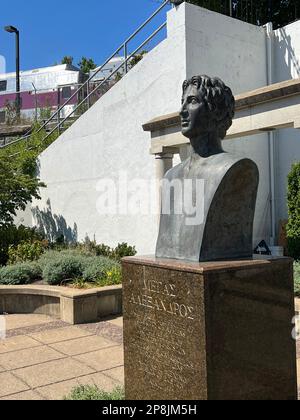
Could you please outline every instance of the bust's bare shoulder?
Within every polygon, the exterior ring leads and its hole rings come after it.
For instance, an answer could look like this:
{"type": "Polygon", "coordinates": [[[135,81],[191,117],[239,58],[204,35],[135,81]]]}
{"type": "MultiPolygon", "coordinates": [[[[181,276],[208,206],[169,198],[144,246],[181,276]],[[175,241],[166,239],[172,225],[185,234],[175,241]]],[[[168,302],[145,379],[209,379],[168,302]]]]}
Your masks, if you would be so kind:
{"type": "Polygon", "coordinates": [[[164,178],[170,180],[179,179],[183,177],[184,173],[184,169],[190,162],[190,158],[189,158],[184,161],[170,169],[165,175],[164,178]]]}
{"type": "Polygon", "coordinates": [[[184,174],[187,168],[190,168],[195,165],[196,169],[198,166],[202,176],[205,169],[205,173],[212,171],[213,173],[217,173],[219,168],[223,168],[224,171],[229,170],[239,164],[243,162],[247,161],[249,165],[257,166],[256,163],[248,158],[224,152],[217,155],[210,156],[204,160],[200,160],[193,162],[191,157],[187,158],[186,160],[170,169],[165,175],[164,178],[170,181],[176,179],[180,179],[184,178],[184,174]]]}

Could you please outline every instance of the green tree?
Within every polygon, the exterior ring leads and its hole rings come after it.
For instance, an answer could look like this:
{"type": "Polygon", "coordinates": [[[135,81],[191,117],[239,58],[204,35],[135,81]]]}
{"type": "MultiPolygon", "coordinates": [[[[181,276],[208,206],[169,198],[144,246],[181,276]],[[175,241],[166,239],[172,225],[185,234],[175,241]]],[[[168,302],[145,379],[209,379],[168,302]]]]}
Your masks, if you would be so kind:
{"type": "Polygon", "coordinates": [[[62,59],[61,64],[73,65],[71,64],[73,64],[73,60],[74,60],[72,56],[66,56],[62,59]]]}
{"type": "Polygon", "coordinates": [[[6,227],[12,224],[18,210],[25,210],[27,202],[32,202],[33,197],[39,199],[39,188],[45,186],[36,176],[36,156],[29,152],[24,152],[22,155],[9,158],[9,154],[3,153],[0,154],[0,228],[6,227]]]}
{"type": "Polygon", "coordinates": [[[143,50],[139,53],[138,53],[131,58],[129,65],[130,68],[132,68],[140,62],[148,52],[147,50],[143,50]]]}
{"type": "Polygon", "coordinates": [[[78,64],[82,72],[87,74],[88,73],[92,70],[94,70],[97,66],[92,58],[90,58],[82,57],[81,61],[78,64]]]}
{"type": "Polygon", "coordinates": [[[292,169],[288,177],[288,201],[289,219],[287,229],[288,244],[289,252],[290,256],[300,261],[300,162],[293,165],[292,169]]]}

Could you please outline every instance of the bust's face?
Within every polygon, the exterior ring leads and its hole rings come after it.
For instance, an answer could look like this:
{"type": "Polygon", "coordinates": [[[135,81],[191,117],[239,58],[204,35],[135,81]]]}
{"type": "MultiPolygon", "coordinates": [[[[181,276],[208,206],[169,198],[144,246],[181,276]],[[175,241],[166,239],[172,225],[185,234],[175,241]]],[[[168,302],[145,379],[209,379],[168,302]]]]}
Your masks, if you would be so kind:
{"type": "Polygon", "coordinates": [[[182,102],[182,107],[180,112],[182,128],[182,133],[185,137],[192,138],[196,137],[204,133],[208,132],[209,122],[209,114],[204,101],[199,91],[195,85],[190,85],[186,90],[183,95],[182,102]]]}

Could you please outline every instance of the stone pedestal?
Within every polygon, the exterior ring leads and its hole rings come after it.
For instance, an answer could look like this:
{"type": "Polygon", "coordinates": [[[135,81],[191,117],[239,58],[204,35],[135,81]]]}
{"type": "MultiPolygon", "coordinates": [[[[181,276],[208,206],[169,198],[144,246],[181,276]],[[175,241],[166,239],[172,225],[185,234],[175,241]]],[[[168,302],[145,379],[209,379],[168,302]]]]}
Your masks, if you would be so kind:
{"type": "Polygon", "coordinates": [[[127,400],[240,400],[279,399],[288,400],[297,398],[296,359],[296,344],[292,337],[294,311],[293,270],[292,260],[288,258],[267,258],[226,262],[194,263],[145,257],[137,258],[123,259],[124,288],[123,292],[124,306],[125,384],[127,400]]]}

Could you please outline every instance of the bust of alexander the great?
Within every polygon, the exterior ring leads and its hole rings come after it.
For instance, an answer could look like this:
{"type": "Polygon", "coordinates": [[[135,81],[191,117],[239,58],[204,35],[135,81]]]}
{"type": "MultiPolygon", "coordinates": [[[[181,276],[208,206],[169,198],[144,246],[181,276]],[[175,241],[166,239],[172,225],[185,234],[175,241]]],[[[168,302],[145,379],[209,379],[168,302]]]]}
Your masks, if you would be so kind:
{"type": "Polygon", "coordinates": [[[156,251],[156,258],[170,258],[198,262],[245,258],[252,257],[253,243],[253,226],[259,180],[259,174],[257,166],[252,160],[227,153],[222,149],[222,141],[232,124],[235,108],[235,101],[231,90],[218,78],[211,78],[205,75],[195,77],[184,82],[183,87],[182,107],[180,112],[183,136],[189,137],[192,148],[192,155],[185,161],[170,170],[165,176],[162,188],[162,211],[156,251]],[[192,219],[190,208],[202,208],[202,217],[192,219]],[[165,202],[171,204],[167,212],[165,202]],[[183,206],[178,206],[180,200],[183,206]],[[185,206],[187,200],[190,204],[185,206]]]}

